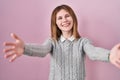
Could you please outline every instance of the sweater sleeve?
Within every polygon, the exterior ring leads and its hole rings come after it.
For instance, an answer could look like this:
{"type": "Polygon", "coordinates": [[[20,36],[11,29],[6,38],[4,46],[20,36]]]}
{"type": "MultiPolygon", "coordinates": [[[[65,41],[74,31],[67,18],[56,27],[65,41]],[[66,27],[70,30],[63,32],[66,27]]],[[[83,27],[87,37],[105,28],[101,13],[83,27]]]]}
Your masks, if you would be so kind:
{"type": "Polygon", "coordinates": [[[109,58],[110,50],[105,49],[100,47],[95,47],[95,46],[91,44],[90,40],[89,40],[85,38],[83,41],[83,49],[84,51],[88,56],[91,60],[97,60],[104,61],[108,62],[109,60],[109,58]]]}
{"type": "Polygon", "coordinates": [[[23,54],[31,56],[44,57],[45,56],[52,51],[52,41],[53,40],[49,39],[47,40],[42,44],[41,45],[35,44],[25,44],[24,51],[24,53],[23,54]]]}

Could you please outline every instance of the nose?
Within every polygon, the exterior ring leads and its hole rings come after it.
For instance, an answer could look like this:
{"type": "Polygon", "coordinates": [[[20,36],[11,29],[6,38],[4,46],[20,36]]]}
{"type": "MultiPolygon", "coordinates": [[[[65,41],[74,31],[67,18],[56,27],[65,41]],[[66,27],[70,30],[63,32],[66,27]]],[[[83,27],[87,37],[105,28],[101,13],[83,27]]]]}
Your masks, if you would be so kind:
{"type": "Polygon", "coordinates": [[[67,21],[67,18],[64,17],[62,21],[65,22],[67,21]]]}

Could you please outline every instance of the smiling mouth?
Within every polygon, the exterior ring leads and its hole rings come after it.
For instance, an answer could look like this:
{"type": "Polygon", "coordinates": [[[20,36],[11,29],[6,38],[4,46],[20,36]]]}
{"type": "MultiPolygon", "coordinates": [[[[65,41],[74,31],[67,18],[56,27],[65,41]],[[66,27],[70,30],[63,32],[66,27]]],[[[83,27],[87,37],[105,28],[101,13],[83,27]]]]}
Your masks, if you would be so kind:
{"type": "Polygon", "coordinates": [[[65,23],[61,25],[64,27],[67,27],[71,24],[69,23],[65,23]]]}

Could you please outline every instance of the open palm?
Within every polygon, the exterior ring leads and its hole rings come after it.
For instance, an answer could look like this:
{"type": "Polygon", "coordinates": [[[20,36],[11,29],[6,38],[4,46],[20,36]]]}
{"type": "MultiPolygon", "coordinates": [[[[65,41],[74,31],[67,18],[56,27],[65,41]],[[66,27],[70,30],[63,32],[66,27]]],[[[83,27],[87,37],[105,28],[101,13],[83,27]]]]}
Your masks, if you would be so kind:
{"type": "Polygon", "coordinates": [[[110,57],[110,62],[117,67],[120,68],[120,44],[118,44],[114,46],[111,51],[110,55],[109,59],[110,57]]]}
{"type": "Polygon", "coordinates": [[[11,62],[15,60],[15,59],[23,54],[24,50],[24,43],[17,35],[12,33],[11,36],[14,40],[15,38],[15,42],[4,42],[4,46],[8,47],[3,50],[6,54],[5,53],[5,58],[10,58],[9,61],[11,62]]]}

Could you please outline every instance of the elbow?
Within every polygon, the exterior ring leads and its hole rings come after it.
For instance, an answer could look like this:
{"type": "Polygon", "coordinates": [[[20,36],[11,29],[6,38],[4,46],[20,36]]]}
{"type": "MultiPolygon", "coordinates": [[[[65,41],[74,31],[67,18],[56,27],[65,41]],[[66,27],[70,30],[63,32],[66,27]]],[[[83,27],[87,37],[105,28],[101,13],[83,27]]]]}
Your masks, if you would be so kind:
{"type": "Polygon", "coordinates": [[[40,57],[44,57],[48,54],[41,54],[40,57]]]}
{"type": "Polygon", "coordinates": [[[97,60],[98,58],[94,55],[90,55],[92,56],[88,56],[90,60],[97,60]]]}

